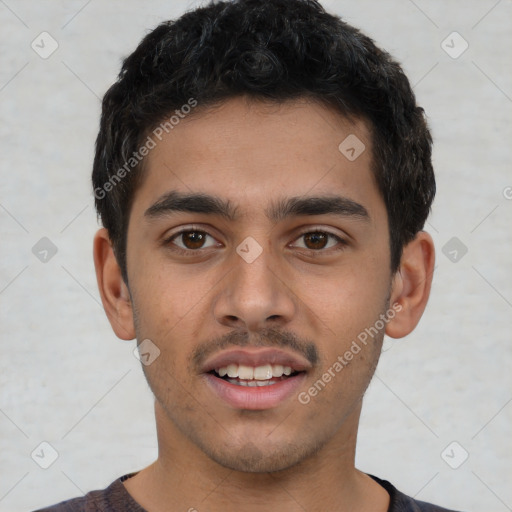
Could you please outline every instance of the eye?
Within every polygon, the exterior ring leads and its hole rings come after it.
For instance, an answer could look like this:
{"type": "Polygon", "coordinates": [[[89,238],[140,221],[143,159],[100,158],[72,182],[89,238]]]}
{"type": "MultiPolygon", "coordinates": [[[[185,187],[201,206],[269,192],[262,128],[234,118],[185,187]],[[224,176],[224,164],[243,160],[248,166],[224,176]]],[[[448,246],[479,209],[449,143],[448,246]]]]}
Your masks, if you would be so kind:
{"type": "Polygon", "coordinates": [[[303,245],[295,245],[295,247],[303,248],[315,251],[320,251],[324,249],[329,249],[336,246],[338,244],[342,246],[338,249],[342,249],[346,244],[345,240],[338,236],[328,232],[322,231],[311,231],[302,233],[297,240],[303,239],[303,245]]]}
{"type": "MultiPolygon", "coordinates": [[[[215,238],[206,232],[198,229],[190,229],[190,228],[173,234],[164,241],[164,245],[171,245],[172,250],[184,254],[188,254],[219,245],[215,238]]],[[[316,230],[302,233],[296,240],[302,240],[302,244],[296,244],[291,246],[318,252],[323,252],[334,247],[339,246],[337,250],[343,249],[348,244],[341,237],[325,231],[316,230]]]]}
{"type": "Polygon", "coordinates": [[[214,238],[206,232],[194,229],[189,229],[187,230],[183,230],[173,235],[164,242],[167,244],[172,244],[177,246],[182,252],[195,251],[206,248],[211,247],[216,245],[214,238]],[[209,245],[204,245],[209,237],[214,242],[209,245]]]}

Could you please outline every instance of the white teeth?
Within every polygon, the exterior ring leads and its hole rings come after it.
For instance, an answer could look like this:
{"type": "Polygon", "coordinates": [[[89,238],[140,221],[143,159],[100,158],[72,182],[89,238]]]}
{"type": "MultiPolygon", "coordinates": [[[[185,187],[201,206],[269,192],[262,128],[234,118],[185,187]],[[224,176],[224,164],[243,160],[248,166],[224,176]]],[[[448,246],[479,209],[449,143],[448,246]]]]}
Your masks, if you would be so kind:
{"type": "Polygon", "coordinates": [[[293,371],[291,367],[277,364],[278,365],[272,365],[268,364],[255,367],[233,364],[229,364],[228,366],[215,369],[216,373],[221,377],[227,376],[231,378],[237,378],[244,380],[251,381],[254,379],[257,381],[265,381],[274,378],[282,377],[284,375],[289,376],[293,371]]]}
{"type": "Polygon", "coordinates": [[[282,375],[283,373],[283,365],[272,365],[272,371],[273,375],[282,375]]]}
{"type": "Polygon", "coordinates": [[[255,381],[257,380],[246,381],[235,379],[228,379],[228,383],[229,381],[232,385],[233,384],[245,387],[256,387],[256,386],[260,387],[273,385],[277,383],[277,381],[265,380],[267,381],[255,381]]]}
{"type": "Polygon", "coordinates": [[[226,372],[229,377],[234,378],[238,377],[238,365],[234,364],[229,364],[226,368],[226,372]]]}
{"type": "Polygon", "coordinates": [[[268,386],[276,384],[276,381],[272,381],[269,380],[265,381],[251,381],[253,382],[257,385],[255,386],[261,387],[268,386]]]}
{"type": "Polygon", "coordinates": [[[239,365],[238,370],[238,376],[240,379],[247,380],[253,380],[254,370],[252,367],[243,365],[239,365]]]}
{"type": "Polygon", "coordinates": [[[271,365],[267,363],[267,365],[256,367],[254,370],[254,379],[259,380],[267,380],[273,377],[273,369],[271,365]]]}

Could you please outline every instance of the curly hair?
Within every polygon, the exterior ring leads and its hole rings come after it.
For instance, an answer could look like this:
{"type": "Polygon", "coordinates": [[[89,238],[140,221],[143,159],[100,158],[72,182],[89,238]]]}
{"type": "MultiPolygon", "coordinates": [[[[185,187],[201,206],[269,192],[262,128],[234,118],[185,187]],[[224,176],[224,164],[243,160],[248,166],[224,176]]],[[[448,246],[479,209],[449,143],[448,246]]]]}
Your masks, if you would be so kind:
{"type": "Polygon", "coordinates": [[[97,138],[92,177],[97,212],[111,239],[115,254],[126,282],[126,239],[131,206],[144,169],[138,150],[154,128],[173,112],[194,101],[201,107],[194,110],[193,115],[208,107],[233,97],[242,96],[279,103],[303,97],[314,99],[344,116],[363,119],[369,127],[372,141],[372,170],[387,209],[392,273],[398,269],[403,248],[422,229],[430,211],[436,188],[431,159],[432,138],[422,108],[418,106],[410,84],[399,64],[368,37],[336,16],[329,13],[315,0],[236,0],[214,2],[186,13],[176,20],[164,22],[143,38],[136,50],[124,60],[118,79],[103,97],[100,130],[97,138]],[[125,164],[132,161],[133,171],[125,164]]]}

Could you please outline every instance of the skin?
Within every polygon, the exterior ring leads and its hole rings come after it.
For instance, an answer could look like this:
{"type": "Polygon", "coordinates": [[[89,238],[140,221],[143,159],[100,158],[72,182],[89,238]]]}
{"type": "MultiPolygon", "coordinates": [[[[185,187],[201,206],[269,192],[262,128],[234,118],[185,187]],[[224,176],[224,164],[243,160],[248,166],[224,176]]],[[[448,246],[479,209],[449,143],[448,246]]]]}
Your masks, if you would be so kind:
{"type": "Polygon", "coordinates": [[[146,157],[144,180],[135,195],[128,228],[127,249],[128,286],[124,283],[106,231],[100,228],[94,240],[95,266],[103,304],[116,335],[123,339],[149,339],[160,348],[160,356],[143,370],[154,394],[159,453],[158,460],[124,483],[131,496],[150,512],[196,509],[200,512],[227,510],[265,511],[279,506],[288,511],[387,511],[390,495],[378,484],[354,467],[356,439],[363,396],[379,359],[384,332],[392,337],[404,337],[416,327],[428,300],[434,263],[432,237],[422,231],[404,249],[399,272],[391,274],[387,212],[371,170],[371,139],[364,121],[350,121],[319,104],[303,100],[289,101],[278,106],[237,97],[182,120],[146,157]],[[287,347],[283,333],[291,334],[300,348],[312,344],[318,357],[298,391],[307,391],[366,328],[374,325],[393,303],[402,309],[307,405],[299,402],[296,394],[272,409],[253,411],[236,409],[226,404],[206,386],[194,357],[207,347],[215,353],[222,343],[287,347]],[[266,217],[264,210],[274,202],[294,196],[319,196],[336,194],[351,199],[366,208],[368,218],[328,214],[289,217],[275,222],[266,217]],[[203,213],[175,212],[150,219],[145,213],[166,191],[207,193],[232,202],[240,216],[235,220],[203,213]],[[337,148],[349,134],[355,134],[367,149],[352,163],[337,148]],[[249,264],[236,253],[237,246],[249,235],[263,248],[260,256],[249,264]],[[208,234],[203,246],[182,236],[169,241],[170,236],[185,228],[208,234]],[[320,231],[339,236],[320,243],[302,235],[320,231]],[[176,253],[176,244],[188,251],[190,257],[176,253]]]}

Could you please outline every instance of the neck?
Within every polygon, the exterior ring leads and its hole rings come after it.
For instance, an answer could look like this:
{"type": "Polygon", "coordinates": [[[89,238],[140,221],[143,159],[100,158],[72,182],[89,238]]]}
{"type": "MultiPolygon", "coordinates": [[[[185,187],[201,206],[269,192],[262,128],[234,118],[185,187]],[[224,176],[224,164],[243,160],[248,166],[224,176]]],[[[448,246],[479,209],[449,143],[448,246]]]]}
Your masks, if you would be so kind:
{"type": "Polygon", "coordinates": [[[149,512],[156,512],[173,509],[217,512],[243,509],[248,512],[261,512],[278,507],[291,512],[335,510],[341,512],[370,510],[374,512],[387,510],[389,499],[387,492],[369,477],[354,467],[355,450],[361,403],[347,417],[336,436],[310,457],[291,467],[272,473],[254,473],[237,471],[220,465],[208,457],[173,425],[157,401],[155,405],[159,451],[158,460],[125,482],[125,486],[134,499],[149,512]]]}

